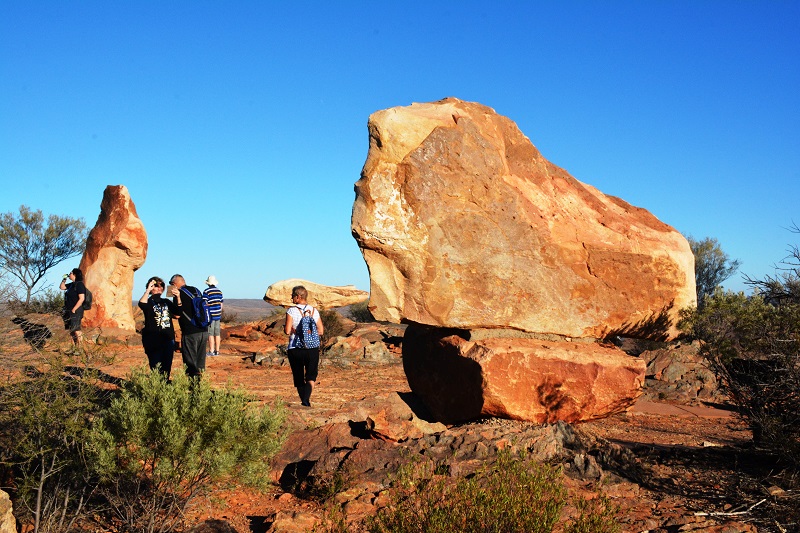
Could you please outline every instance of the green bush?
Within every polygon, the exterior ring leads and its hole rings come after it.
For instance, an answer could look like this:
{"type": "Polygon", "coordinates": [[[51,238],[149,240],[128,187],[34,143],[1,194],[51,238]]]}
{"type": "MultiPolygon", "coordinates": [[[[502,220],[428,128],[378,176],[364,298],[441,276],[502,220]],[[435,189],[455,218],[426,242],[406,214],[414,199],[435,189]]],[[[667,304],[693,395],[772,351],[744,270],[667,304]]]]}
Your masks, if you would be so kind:
{"type": "Polygon", "coordinates": [[[34,532],[67,532],[91,511],[89,507],[97,482],[88,463],[85,444],[92,418],[98,415],[106,401],[107,392],[100,385],[98,375],[84,367],[71,366],[71,361],[56,354],[48,360],[42,360],[39,368],[27,367],[25,378],[0,388],[0,463],[14,479],[15,490],[11,493],[17,518],[21,524],[32,525],[34,532]]]}
{"type": "Polygon", "coordinates": [[[616,520],[616,516],[620,511],[619,507],[611,503],[607,497],[602,495],[596,498],[588,500],[582,498],[577,500],[576,505],[579,515],[565,527],[564,533],[619,533],[620,527],[616,520]]]}
{"type": "Polygon", "coordinates": [[[560,470],[537,463],[524,456],[513,456],[509,453],[501,453],[495,463],[484,468],[475,476],[455,480],[437,473],[433,467],[422,465],[412,466],[399,476],[393,497],[389,506],[367,521],[367,528],[372,533],[403,533],[408,532],[449,533],[455,531],[468,533],[475,532],[534,533],[551,531],[558,520],[562,509],[567,501],[566,491],[560,481],[560,470]]]}
{"type": "Polygon", "coordinates": [[[692,336],[702,341],[700,353],[705,357],[724,391],[753,430],[754,441],[800,466],[800,305],[793,303],[773,305],[760,296],[748,296],[718,290],[713,296],[706,298],[703,309],[684,311],[680,327],[692,336]]]}
{"type": "Polygon", "coordinates": [[[170,383],[160,373],[141,370],[134,373],[91,432],[89,440],[93,454],[93,462],[102,481],[100,488],[113,512],[129,531],[166,532],[177,526],[188,503],[212,482],[234,477],[238,481],[262,489],[268,482],[269,458],[277,452],[285,436],[285,410],[280,404],[273,408],[256,408],[244,392],[228,389],[212,390],[207,379],[193,380],[179,372],[170,383]]]}

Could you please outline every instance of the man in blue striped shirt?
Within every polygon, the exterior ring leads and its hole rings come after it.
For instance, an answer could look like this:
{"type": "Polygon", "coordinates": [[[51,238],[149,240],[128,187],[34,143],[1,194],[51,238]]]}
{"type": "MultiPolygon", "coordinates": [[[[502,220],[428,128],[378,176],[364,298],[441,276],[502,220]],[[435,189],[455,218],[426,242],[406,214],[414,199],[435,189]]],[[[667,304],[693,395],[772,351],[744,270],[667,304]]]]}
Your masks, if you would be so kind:
{"type": "Polygon", "coordinates": [[[208,327],[208,351],[207,356],[215,356],[219,355],[221,336],[220,328],[223,302],[223,295],[221,291],[217,286],[217,280],[214,275],[210,275],[205,282],[208,287],[203,294],[208,303],[211,321],[208,327]]]}

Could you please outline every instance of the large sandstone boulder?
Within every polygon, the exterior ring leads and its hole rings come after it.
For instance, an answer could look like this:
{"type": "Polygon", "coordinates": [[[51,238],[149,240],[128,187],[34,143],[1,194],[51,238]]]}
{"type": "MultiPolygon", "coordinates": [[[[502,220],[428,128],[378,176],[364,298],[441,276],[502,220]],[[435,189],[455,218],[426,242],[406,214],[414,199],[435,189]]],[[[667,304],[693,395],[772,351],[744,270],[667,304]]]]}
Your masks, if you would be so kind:
{"type": "Polygon", "coordinates": [[[146,232],[126,187],[122,185],[106,187],[101,204],[101,211],[96,224],[89,234],[86,249],[79,265],[84,274],[86,286],[93,292],[93,305],[91,310],[85,312],[83,324],[87,327],[110,327],[133,331],[135,327],[132,308],[134,272],[145,263],[148,245],[146,232]]]}
{"type": "Polygon", "coordinates": [[[274,283],[268,287],[263,299],[273,305],[288,307],[292,305],[291,294],[293,287],[301,285],[306,288],[309,294],[308,303],[314,306],[326,309],[345,306],[363,302],[369,297],[369,293],[358,289],[354,286],[327,286],[300,279],[289,279],[274,283]]]}
{"type": "Polygon", "coordinates": [[[556,421],[577,422],[606,417],[630,408],[640,395],[646,363],[613,347],[591,342],[564,342],[532,338],[484,336],[480,333],[411,325],[406,331],[403,343],[403,359],[404,369],[411,389],[423,399],[436,419],[446,423],[456,423],[481,417],[494,417],[532,421],[538,423],[551,423],[556,421]]]}
{"type": "Polygon", "coordinates": [[[407,321],[439,327],[474,328],[511,328],[528,332],[600,338],[619,332],[630,336],[663,337],[676,332],[672,326],[679,309],[695,305],[694,260],[687,241],[681,234],[649,213],[577,180],[545,159],[511,120],[482,105],[449,98],[438,102],[393,108],[374,113],[369,120],[370,149],[356,191],[351,228],[370,270],[370,308],[377,320],[407,321]]]}

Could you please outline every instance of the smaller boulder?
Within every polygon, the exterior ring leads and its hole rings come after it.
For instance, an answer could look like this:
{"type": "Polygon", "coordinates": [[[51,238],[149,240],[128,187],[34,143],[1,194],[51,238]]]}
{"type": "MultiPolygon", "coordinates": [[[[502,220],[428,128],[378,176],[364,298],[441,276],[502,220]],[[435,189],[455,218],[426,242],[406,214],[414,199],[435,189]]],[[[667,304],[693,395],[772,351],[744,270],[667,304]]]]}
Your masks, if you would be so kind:
{"type": "Polygon", "coordinates": [[[354,285],[342,286],[327,286],[300,279],[289,279],[274,283],[268,287],[263,299],[270,304],[285,307],[293,305],[291,298],[291,292],[294,287],[301,285],[305,287],[309,293],[308,301],[310,305],[326,309],[350,305],[362,302],[369,297],[369,293],[358,289],[354,285]]]}

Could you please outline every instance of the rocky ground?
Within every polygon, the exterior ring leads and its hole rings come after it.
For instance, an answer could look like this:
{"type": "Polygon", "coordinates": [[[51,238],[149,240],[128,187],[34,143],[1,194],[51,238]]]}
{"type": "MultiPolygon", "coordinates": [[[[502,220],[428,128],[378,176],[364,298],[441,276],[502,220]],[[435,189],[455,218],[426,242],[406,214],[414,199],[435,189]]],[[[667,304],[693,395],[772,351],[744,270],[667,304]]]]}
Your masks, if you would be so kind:
{"type": "MultiPolygon", "coordinates": [[[[620,508],[619,519],[623,531],[681,532],[800,531],[800,503],[797,474],[750,446],[750,431],[728,410],[724,409],[689,347],[664,347],[641,355],[648,359],[648,391],[630,413],[573,426],[559,425],[543,428],[522,422],[492,419],[448,427],[425,422],[408,413],[422,414],[409,391],[401,363],[399,341],[402,331],[393,326],[365,325],[339,341],[323,363],[310,408],[300,407],[280,347],[279,324],[262,322],[227,329],[221,356],[207,359],[207,373],[215,384],[237,384],[267,403],[281,397],[288,405],[290,422],[295,431],[273,464],[274,488],[264,495],[234,487],[219,487],[191,507],[186,521],[204,531],[310,531],[333,505],[341,507],[350,520],[374,513],[383,503],[390,470],[410,453],[445,463],[451,475],[472,471],[484,461],[490,460],[498,447],[523,446],[564,467],[566,484],[574,494],[604,493],[620,508]],[[326,504],[297,490],[305,476],[323,480],[339,467],[351,473],[342,493],[326,504]],[[695,386],[682,385],[691,378],[695,386]],[[298,474],[298,464],[308,467],[298,474]]],[[[100,370],[121,379],[134,367],[146,363],[135,337],[126,344],[111,332],[100,338],[116,356],[100,370]]],[[[29,325],[4,323],[0,336],[3,346],[19,346],[29,325]]],[[[44,349],[63,341],[63,332],[44,318],[28,322],[47,325],[56,332],[44,349]]],[[[12,371],[11,359],[3,358],[1,368],[12,371]]]]}

